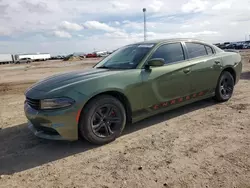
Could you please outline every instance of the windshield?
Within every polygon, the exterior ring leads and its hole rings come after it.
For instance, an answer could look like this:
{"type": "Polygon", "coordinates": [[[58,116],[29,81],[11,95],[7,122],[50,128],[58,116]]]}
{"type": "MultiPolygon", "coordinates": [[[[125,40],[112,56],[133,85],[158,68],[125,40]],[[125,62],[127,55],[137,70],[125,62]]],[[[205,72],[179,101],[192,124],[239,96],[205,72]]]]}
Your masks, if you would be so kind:
{"type": "Polygon", "coordinates": [[[132,69],[137,67],[137,66],[148,53],[154,46],[154,44],[135,44],[127,46],[126,46],[119,49],[104,59],[98,63],[95,67],[96,68],[124,69],[132,69]]]}

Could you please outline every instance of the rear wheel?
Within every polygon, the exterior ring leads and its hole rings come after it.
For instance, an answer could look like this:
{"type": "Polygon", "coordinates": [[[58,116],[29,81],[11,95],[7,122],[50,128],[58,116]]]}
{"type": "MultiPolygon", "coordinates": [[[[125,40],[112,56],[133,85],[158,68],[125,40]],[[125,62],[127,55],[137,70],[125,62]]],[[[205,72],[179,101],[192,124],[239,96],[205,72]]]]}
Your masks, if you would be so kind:
{"type": "Polygon", "coordinates": [[[227,101],[232,97],[234,89],[234,85],[235,85],[233,76],[228,71],[224,71],[220,76],[219,80],[218,81],[215,93],[215,99],[219,102],[223,102],[227,101]]]}
{"type": "Polygon", "coordinates": [[[124,107],[120,101],[113,97],[108,95],[101,95],[91,100],[84,108],[80,117],[79,130],[80,135],[87,140],[92,143],[102,145],[100,144],[105,144],[115,140],[122,132],[125,126],[126,122],[126,113],[124,107]]]}

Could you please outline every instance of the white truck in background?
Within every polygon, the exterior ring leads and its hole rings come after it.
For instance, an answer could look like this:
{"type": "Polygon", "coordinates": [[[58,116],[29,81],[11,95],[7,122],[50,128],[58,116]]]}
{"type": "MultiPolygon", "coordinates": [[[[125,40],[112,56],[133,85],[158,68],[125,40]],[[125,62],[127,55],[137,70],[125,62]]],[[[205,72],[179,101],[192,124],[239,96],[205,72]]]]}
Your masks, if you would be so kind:
{"type": "Polygon", "coordinates": [[[45,61],[51,58],[51,55],[47,53],[36,53],[32,54],[15,54],[17,55],[9,54],[0,54],[0,64],[3,64],[14,63],[18,64],[22,62],[27,61],[27,63],[29,63],[33,61],[45,61]]]}
{"type": "Polygon", "coordinates": [[[98,57],[105,57],[109,55],[107,51],[99,51],[95,52],[98,57]]]}
{"type": "Polygon", "coordinates": [[[0,64],[4,64],[13,63],[14,59],[13,55],[11,54],[0,54],[0,64]]]}
{"type": "Polygon", "coordinates": [[[45,61],[51,58],[51,55],[47,53],[38,53],[36,54],[21,54],[15,55],[15,61],[18,61],[20,59],[28,58],[32,60],[33,61],[45,61]]]}

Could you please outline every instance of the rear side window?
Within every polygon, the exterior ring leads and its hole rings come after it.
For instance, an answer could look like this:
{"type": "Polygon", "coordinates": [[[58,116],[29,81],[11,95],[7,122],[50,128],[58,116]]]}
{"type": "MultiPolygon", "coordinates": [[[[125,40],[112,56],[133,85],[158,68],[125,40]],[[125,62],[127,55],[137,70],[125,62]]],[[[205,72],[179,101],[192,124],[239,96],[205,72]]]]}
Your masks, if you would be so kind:
{"type": "Polygon", "coordinates": [[[172,43],[170,44],[166,44],[159,47],[154,53],[151,58],[151,59],[156,58],[163,58],[165,60],[165,64],[167,64],[181,61],[185,60],[185,59],[182,46],[181,43],[172,43]]]}
{"type": "Polygon", "coordinates": [[[211,47],[207,46],[205,46],[206,50],[208,55],[212,55],[213,53],[213,51],[211,47]]]}
{"type": "Polygon", "coordinates": [[[204,56],[208,55],[207,54],[207,52],[205,46],[201,44],[195,43],[191,43],[187,42],[186,45],[188,52],[189,58],[194,58],[204,56]]]}

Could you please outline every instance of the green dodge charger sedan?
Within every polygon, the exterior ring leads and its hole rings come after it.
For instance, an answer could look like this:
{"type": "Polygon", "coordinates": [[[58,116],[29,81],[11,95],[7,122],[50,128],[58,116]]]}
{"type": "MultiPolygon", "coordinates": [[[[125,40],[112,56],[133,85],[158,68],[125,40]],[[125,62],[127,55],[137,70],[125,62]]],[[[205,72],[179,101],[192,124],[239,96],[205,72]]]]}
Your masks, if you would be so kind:
{"type": "Polygon", "coordinates": [[[216,101],[221,102],[229,100],[232,96],[235,84],[239,81],[242,68],[241,56],[235,52],[226,52],[213,45],[199,40],[189,39],[170,39],[166,40],[155,40],[137,43],[125,46],[120,48],[88,70],[79,70],[72,72],[55,75],[40,81],[28,89],[25,94],[26,98],[24,106],[24,110],[28,121],[28,125],[35,135],[42,138],[58,140],[67,140],[72,141],[82,137],[94,144],[104,144],[115,140],[122,132],[127,123],[133,123],[153,115],[163,112],[207,98],[213,97],[216,101]]]}

